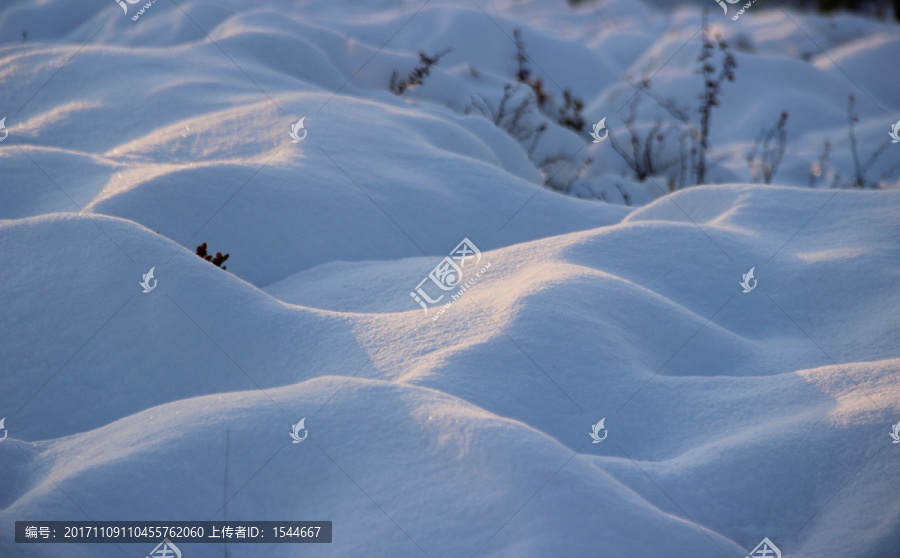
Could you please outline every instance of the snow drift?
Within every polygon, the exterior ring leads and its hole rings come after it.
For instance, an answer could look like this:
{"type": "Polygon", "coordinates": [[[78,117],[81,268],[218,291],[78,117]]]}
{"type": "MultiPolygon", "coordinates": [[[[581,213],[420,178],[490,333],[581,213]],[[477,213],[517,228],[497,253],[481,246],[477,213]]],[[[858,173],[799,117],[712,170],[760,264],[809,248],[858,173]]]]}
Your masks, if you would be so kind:
{"type": "MultiPolygon", "coordinates": [[[[0,11],[0,102],[10,134],[0,146],[0,368],[0,409],[9,437],[0,444],[0,555],[30,557],[147,556],[145,545],[16,545],[11,524],[17,520],[332,520],[335,541],[328,545],[229,545],[229,556],[715,556],[743,557],[766,536],[787,556],[889,557],[900,545],[900,463],[887,432],[900,418],[898,191],[804,188],[825,138],[833,142],[830,176],[853,174],[846,138],[846,95],[855,92],[860,152],[875,152],[900,114],[895,82],[886,70],[900,38],[897,27],[843,15],[829,19],[755,6],[737,22],[713,22],[740,45],[738,79],[726,88],[714,122],[715,184],[670,192],[659,180],[635,181],[608,145],[553,124],[536,150],[595,160],[564,195],[541,186],[545,177],[524,146],[468,106],[480,95],[493,101],[515,71],[513,29],[519,28],[548,88],[567,87],[586,101],[585,117],[622,131],[619,111],[633,91],[623,78],[656,71],[652,87],[685,103],[695,102],[698,10],[684,7],[664,14],[635,1],[599,2],[573,9],[560,2],[370,2],[158,2],[133,22],[114,2],[15,1],[0,11]],[[465,237],[492,266],[438,320],[415,303],[408,293],[465,237]],[[790,142],[776,186],[751,185],[743,155],[758,133],[781,109],[791,112],[790,142]],[[422,86],[401,97],[387,91],[390,75],[449,45],[453,48],[422,86]],[[192,254],[199,243],[232,255],[224,272],[192,254]],[[291,445],[290,426],[305,416],[309,439],[291,445]],[[293,144],[287,132],[303,116],[309,137],[293,144]],[[153,266],[158,286],[144,294],[137,282],[153,266]],[[594,445],[588,433],[602,417],[609,437],[594,445]],[[751,267],[759,283],[747,294],[737,283],[751,267]]],[[[224,545],[184,545],[184,558],[224,556],[224,545]]],[[[899,151],[887,149],[869,173],[889,176],[899,151]]]]}

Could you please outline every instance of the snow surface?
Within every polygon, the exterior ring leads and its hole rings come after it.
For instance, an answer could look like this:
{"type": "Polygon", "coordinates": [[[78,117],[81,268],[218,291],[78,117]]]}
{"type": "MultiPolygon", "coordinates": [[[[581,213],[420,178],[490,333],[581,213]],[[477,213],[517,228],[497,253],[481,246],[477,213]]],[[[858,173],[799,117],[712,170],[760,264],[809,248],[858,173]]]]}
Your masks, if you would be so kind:
{"type": "MultiPolygon", "coordinates": [[[[335,541],[327,545],[228,545],[227,556],[513,556],[744,557],[766,536],[788,557],[887,557],[900,555],[900,455],[888,434],[900,417],[900,218],[900,146],[888,144],[867,175],[881,190],[842,188],[854,172],[847,131],[847,97],[856,97],[858,149],[864,162],[883,145],[900,113],[897,70],[900,26],[842,14],[826,17],[756,4],[736,22],[711,9],[711,23],[735,46],[738,68],[713,115],[711,184],[669,193],[664,174],[639,183],[611,147],[533,114],[549,126],[533,154],[476,109],[480,98],[495,106],[515,71],[513,29],[520,29],[536,73],[558,102],[565,87],[584,100],[590,123],[606,116],[612,133],[622,134],[633,81],[652,75],[652,89],[693,110],[697,103],[700,11],[693,5],[661,10],[635,0],[607,0],[571,7],[558,0],[447,2],[305,0],[156,2],[135,22],[110,0],[9,0],[0,11],[0,111],[10,135],[0,145],[0,413],[9,437],[0,443],[0,557],[145,557],[155,545],[15,544],[12,524],[18,520],[331,520],[335,541]],[[465,237],[480,248],[485,274],[445,312],[423,311],[408,294],[465,237]],[[789,112],[787,152],[773,186],[753,184],[744,158],[754,140],[783,110],[789,112]],[[391,75],[448,46],[453,47],[422,85],[399,97],[387,90],[391,75]],[[560,154],[572,162],[557,169],[568,185],[554,192],[532,161],[560,154]],[[192,254],[199,243],[232,254],[223,272],[192,254]],[[806,186],[826,139],[833,152],[814,189],[806,186]],[[305,416],[309,439],[291,445],[290,427],[305,416]],[[309,137],[294,145],[286,133],[303,116],[309,137]],[[158,286],[145,295],[137,282],[153,266],[158,286]],[[594,445],[588,433],[603,417],[609,438],[594,445]],[[759,286],[745,294],[738,283],[752,266],[759,286]]],[[[184,544],[184,558],[226,556],[225,545],[184,544]]],[[[642,126],[662,117],[645,98],[642,126]]]]}

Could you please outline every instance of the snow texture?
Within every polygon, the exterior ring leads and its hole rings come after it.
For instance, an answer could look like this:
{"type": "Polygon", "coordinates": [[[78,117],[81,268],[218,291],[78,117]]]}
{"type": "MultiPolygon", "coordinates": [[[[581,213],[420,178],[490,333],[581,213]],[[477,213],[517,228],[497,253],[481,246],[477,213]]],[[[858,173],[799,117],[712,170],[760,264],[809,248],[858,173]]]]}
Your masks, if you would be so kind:
{"type": "MultiPolygon", "coordinates": [[[[0,443],[0,557],[145,557],[153,544],[15,544],[12,524],[18,520],[331,520],[335,530],[331,545],[228,544],[228,556],[744,557],[766,536],[788,557],[897,557],[900,539],[900,450],[888,434],[900,417],[900,193],[896,190],[900,151],[887,134],[900,116],[900,26],[843,13],[828,17],[758,2],[735,22],[710,0],[709,20],[734,49],[738,67],[713,114],[708,185],[670,189],[671,171],[638,180],[608,141],[594,144],[587,132],[601,117],[622,142],[634,82],[650,78],[651,91],[696,113],[701,14],[698,4],[661,8],[635,0],[606,0],[570,6],[561,0],[512,1],[176,0],[121,8],[111,0],[8,0],[0,11],[0,111],[9,134],[0,147],[0,406],[8,437],[0,443]],[[555,105],[526,116],[527,126],[547,125],[533,150],[489,120],[516,73],[514,29],[555,105]],[[480,260],[464,267],[464,282],[485,271],[450,307],[422,309],[409,294],[466,237],[481,250],[480,260]],[[789,112],[786,153],[772,185],[756,184],[745,160],[755,138],[789,112]],[[390,77],[451,46],[422,84],[398,96],[389,90],[390,77]],[[565,89],[584,100],[585,130],[580,134],[550,118],[565,89]],[[848,95],[855,97],[857,147],[866,169],[867,188],[855,188],[847,118],[848,95]],[[225,272],[192,254],[200,243],[231,255],[225,272]],[[306,417],[308,440],[290,444],[291,425],[306,417]],[[294,144],[287,132],[302,117],[308,136],[294,144]],[[592,444],[591,426],[605,417],[606,440],[592,444]],[[138,284],[151,267],[158,285],[147,294],[138,284]],[[745,294],[738,283],[752,267],[757,287],[745,294]],[[808,187],[826,140],[832,153],[808,187]],[[557,166],[534,163],[560,155],[557,166]]],[[[646,96],[637,121],[644,131],[669,114],[646,96]]],[[[225,557],[225,544],[186,544],[183,558],[225,557]]]]}

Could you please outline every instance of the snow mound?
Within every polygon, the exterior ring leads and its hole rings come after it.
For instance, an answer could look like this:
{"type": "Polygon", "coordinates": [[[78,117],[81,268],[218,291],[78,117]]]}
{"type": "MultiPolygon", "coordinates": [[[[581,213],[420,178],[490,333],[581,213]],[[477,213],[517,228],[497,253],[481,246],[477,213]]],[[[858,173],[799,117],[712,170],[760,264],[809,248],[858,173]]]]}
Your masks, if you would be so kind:
{"type": "MultiPolygon", "coordinates": [[[[827,189],[853,173],[846,127],[848,93],[856,97],[858,149],[866,158],[884,145],[900,107],[888,66],[900,40],[897,26],[843,15],[829,18],[755,6],[739,21],[712,21],[737,48],[738,78],[726,85],[714,116],[711,185],[679,189],[664,172],[639,180],[607,141],[598,143],[551,118],[567,90],[583,101],[586,122],[608,117],[611,137],[623,137],[634,82],[649,72],[653,89],[683,105],[696,102],[699,9],[684,6],[665,13],[633,0],[568,4],[552,0],[495,2],[298,1],[154,3],[135,23],[114,2],[10,1],[0,14],[0,97],[9,134],[0,146],[0,368],[0,415],[8,437],[0,442],[0,522],[8,527],[18,520],[331,520],[335,540],[301,549],[314,556],[745,556],[766,536],[789,557],[888,556],[900,545],[900,462],[888,433],[900,416],[898,191],[890,188],[898,151],[888,144],[867,175],[885,189],[827,189]],[[541,133],[516,138],[491,118],[516,78],[516,29],[552,101],[520,122],[541,133]],[[481,251],[473,266],[464,265],[465,292],[423,312],[414,290],[465,237],[481,251]],[[790,112],[788,149],[774,185],[748,185],[747,149],[782,110],[790,112]],[[390,79],[451,46],[424,83],[400,96],[389,91],[390,79]],[[826,139],[834,150],[815,188],[805,187],[826,139]],[[230,255],[224,271],[193,255],[199,244],[230,255]],[[309,439],[291,444],[290,428],[304,417],[309,439]],[[308,137],[295,144],[287,134],[302,117],[308,137]],[[602,419],[607,436],[597,444],[589,434],[602,419]],[[138,284],[153,269],[153,288],[138,284]],[[740,284],[754,270],[752,289],[740,284]]],[[[0,530],[0,556],[147,556],[145,545],[17,545],[11,528],[0,530]]],[[[296,546],[267,544],[228,549],[231,556],[296,556],[296,546]]],[[[223,556],[224,546],[191,544],[184,558],[223,556]]],[[[646,98],[638,124],[646,129],[665,112],[646,98]]]]}

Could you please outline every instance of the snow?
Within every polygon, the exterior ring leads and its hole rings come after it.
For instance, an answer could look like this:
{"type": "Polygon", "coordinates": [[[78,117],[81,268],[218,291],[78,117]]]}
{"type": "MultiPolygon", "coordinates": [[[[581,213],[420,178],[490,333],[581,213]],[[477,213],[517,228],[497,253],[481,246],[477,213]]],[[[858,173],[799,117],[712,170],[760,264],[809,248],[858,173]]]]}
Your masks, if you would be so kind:
{"type": "MultiPolygon", "coordinates": [[[[701,13],[697,5],[658,6],[633,0],[592,1],[575,7],[551,0],[481,2],[205,1],[156,2],[135,22],[114,1],[11,0],[0,13],[0,111],[10,135],[0,144],[0,413],[9,437],[0,443],[0,556],[145,557],[156,544],[16,544],[12,524],[24,520],[333,520],[334,538],[330,545],[228,544],[228,556],[745,556],[766,536],[788,557],[892,556],[900,545],[900,466],[888,432],[900,420],[898,150],[886,133],[900,116],[895,67],[900,25],[846,14],[826,16],[758,3],[734,22],[710,2],[710,22],[734,46],[738,67],[713,114],[709,184],[670,191],[671,171],[638,180],[608,141],[597,144],[550,118],[567,88],[584,101],[587,126],[605,116],[613,138],[623,138],[634,82],[648,77],[653,92],[695,112],[701,13]],[[513,33],[517,29],[553,102],[523,119],[526,126],[548,125],[532,151],[489,120],[517,69],[513,33]],[[450,307],[422,310],[409,294],[464,237],[481,249],[481,260],[464,268],[464,280],[491,265],[450,307]],[[745,158],[762,127],[774,125],[782,110],[789,112],[787,152],[772,185],[753,184],[745,158]],[[392,71],[405,76],[420,58],[452,46],[422,85],[398,97],[387,89],[392,71]],[[868,189],[842,188],[855,172],[846,125],[848,95],[854,94],[858,151],[863,161],[884,148],[867,173],[868,189]],[[230,255],[224,272],[191,253],[201,243],[230,255]],[[814,188],[807,187],[826,140],[832,152],[814,188]],[[307,441],[290,444],[291,426],[306,416],[307,441]],[[309,137],[294,145],[286,132],[302,117],[309,137]],[[591,426],[605,417],[608,439],[591,444],[591,426]],[[559,156],[550,185],[536,161],[559,156]],[[146,294],[137,283],[152,266],[158,286],[146,294]],[[738,283],[751,267],[759,283],[745,294],[738,283]]],[[[642,131],[670,114],[644,96],[635,122],[642,131]]],[[[182,544],[184,558],[224,556],[224,544],[182,544]]]]}

